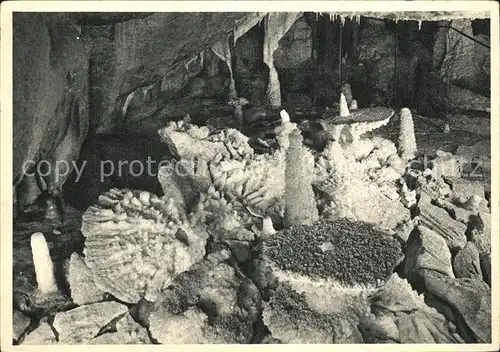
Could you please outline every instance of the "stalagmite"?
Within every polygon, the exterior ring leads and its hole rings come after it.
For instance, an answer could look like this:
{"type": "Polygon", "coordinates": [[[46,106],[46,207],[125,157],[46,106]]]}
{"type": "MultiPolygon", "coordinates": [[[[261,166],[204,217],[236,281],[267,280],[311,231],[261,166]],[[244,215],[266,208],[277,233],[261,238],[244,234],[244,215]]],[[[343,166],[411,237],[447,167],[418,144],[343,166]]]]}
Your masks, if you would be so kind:
{"type": "Polygon", "coordinates": [[[266,237],[267,238],[272,235],[276,233],[276,231],[274,228],[272,220],[269,216],[267,216],[262,219],[262,236],[266,237]]]}
{"type": "Polygon", "coordinates": [[[57,287],[53,270],[53,265],[46,240],[43,234],[39,232],[37,232],[31,235],[31,244],[33,260],[39,293],[47,294],[57,292],[57,287]]]}
{"type": "Polygon", "coordinates": [[[266,91],[266,104],[272,107],[279,107],[281,104],[281,94],[279,78],[273,60],[273,55],[279,44],[279,40],[285,35],[301,14],[299,13],[286,13],[270,12],[265,18],[264,24],[265,32],[263,50],[263,60],[269,68],[269,82],[266,91]]]}
{"type": "Polygon", "coordinates": [[[350,115],[345,96],[343,93],[341,93],[340,98],[339,109],[340,107],[340,116],[342,117],[346,117],[350,115]]]}
{"type": "Polygon", "coordinates": [[[285,208],[284,219],[285,227],[289,227],[295,225],[311,225],[318,221],[319,217],[312,186],[312,170],[314,167],[314,159],[302,145],[303,138],[299,130],[295,129],[290,135],[289,144],[286,154],[285,185],[285,192],[284,196],[285,202],[285,208]]]}
{"type": "Polygon", "coordinates": [[[357,101],[354,99],[353,98],[350,108],[350,110],[354,110],[358,109],[357,101]]]}
{"type": "Polygon", "coordinates": [[[417,154],[417,148],[414,130],[414,127],[412,115],[408,108],[402,108],[400,115],[400,129],[398,150],[402,158],[407,161],[413,159],[417,154]]]}

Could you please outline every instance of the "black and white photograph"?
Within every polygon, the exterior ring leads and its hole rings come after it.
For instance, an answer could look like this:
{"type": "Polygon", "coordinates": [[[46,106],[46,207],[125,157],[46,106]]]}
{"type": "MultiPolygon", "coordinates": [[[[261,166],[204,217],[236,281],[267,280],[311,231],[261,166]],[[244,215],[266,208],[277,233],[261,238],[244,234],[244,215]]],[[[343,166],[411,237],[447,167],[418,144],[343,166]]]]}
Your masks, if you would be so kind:
{"type": "Polygon", "coordinates": [[[494,351],[499,349],[498,265],[499,237],[499,4],[493,1],[310,1],[210,1],[70,1],[43,2],[9,1],[2,4],[2,137],[1,141],[2,289],[2,350],[14,351],[34,344],[46,349],[72,345],[236,345],[356,345],[404,344],[399,350],[415,345],[494,351]]]}

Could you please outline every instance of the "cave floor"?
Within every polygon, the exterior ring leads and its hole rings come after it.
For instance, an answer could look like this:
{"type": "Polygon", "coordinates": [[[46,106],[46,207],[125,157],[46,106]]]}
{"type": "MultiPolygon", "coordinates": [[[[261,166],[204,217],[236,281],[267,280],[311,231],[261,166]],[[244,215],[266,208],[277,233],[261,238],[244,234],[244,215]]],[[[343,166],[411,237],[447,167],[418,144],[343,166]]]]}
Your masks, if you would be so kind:
{"type": "MultiPolygon", "coordinates": [[[[70,257],[73,252],[82,253],[84,240],[80,230],[82,212],[69,208],[67,212],[65,222],[62,226],[56,226],[52,223],[17,219],[14,223],[13,249],[14,277],[19,278],[14,280],[14,286],[18,289],[24,286],[32,286],[36,283],[30,245],[30,235],[35,232],[42,232],[46,237],[56,270],[61,272],[60,278],[64,277],[64,264],[70,257]]],[[[450,124],[451,131],[447,134],[443,133],[443,120],[435,119],[414,115],[414,123],[417,143],[420,153],[432,155],[438,149],[448,152],[455,152],[458,146],[471,146],[483,140],[490,140],[490,119],[463,114],[453,118],[450,124]]],[[[393,118],[389,124],[371,133],[372,136],[379,136],[397,143],[399,131],[399,123],[398,119],[393,118]]],[[[489,174],[482,181],[486,188],[490,188],[491,178],[489,174]]]]}

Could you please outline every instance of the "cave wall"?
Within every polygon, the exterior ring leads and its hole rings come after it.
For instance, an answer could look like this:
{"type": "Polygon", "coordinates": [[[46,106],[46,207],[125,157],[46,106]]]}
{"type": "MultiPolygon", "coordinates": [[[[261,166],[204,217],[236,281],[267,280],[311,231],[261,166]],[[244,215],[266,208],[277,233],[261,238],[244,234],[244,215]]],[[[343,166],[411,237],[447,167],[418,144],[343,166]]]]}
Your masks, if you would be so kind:
{"type": "MultiPolygon", "coordinates": [[[[24,182],[23,187],[29,191],[25,192],[21,203],[30,203],[42,189],[36,186],[34,178],[21,179],[22,166],[32,160],[48,159],[53,163],[55,154],[65,154],[70,158],[77,157],[81,141],[86,135],[88,115],[87,108],[88,104],[87,97],[88,57],[86,47],[81,38],[79,29],[69,18],[62,14],[14,13],[13,30],[13,175],[15,183],[24,182]],[[75,128],[76,134],[64,139],[64,132],[71,123],[79,125],[75,128]],[[57,144],[67,144],[66,150],[62,151],[57,144]]],[[[42,184],[42,188],[50,185],[42,184]]]]}

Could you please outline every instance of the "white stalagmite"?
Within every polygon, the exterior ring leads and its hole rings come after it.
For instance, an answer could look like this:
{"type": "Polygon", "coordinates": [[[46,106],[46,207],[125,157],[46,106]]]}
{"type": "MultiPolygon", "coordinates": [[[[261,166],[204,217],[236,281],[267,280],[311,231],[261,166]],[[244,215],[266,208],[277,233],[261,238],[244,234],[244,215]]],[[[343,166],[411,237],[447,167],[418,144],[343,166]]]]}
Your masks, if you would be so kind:
{"type": "Polygon", "coordinates": [[[450,133],[451,129],[450,131],[450,127],[448,123],[445,123],[443,130],[443,133],[448,134],[446,133],[450,133]]]}
{"type": "Polygon", "coordinates": [[[351,103],[350,110],[354,110],[358,109],[357,101],[354,98],[351,103]]]}
{"type": "Polygon", "coordinates": [[[350,114],[347,104],[345,96],[343,93],[341,93],[340,98],[340,102],[339,107],[340,105],[340,116],[343,117],[349,116],[350,114]]]}
{"type": "Polygon", "coordinates": [[[276,233],[276,230],[274,229],[272,219],[268,216],[267,216],[262,219],[262,235],[267,238],[268,237],[276,233]]]}
{"type": "Polygon", "coordinates": [[[401,158],[407,161],[413,159],[417,154],[417,148],[415,134],[414,129],[413,118],[411,112],[408,108],[402,108],[400,115],[400,127],[398,149],[401,158]]]}
{"type": "Polygon", "coordinates": [[[275,131],[278,143],[284,150],[288,149],[289,143],[289,134],[297,128],[296,124],[290,122],[290,117],[286,110],[280,110],[281,125],[276,127],[274,131],[275,131]]]}
{"type": "Polygon", "coordinates": [[[33,260],[38,288],[41,293],[47,294],[58,291],[53,270],[53,264],[51,259],[47,242],[43,234],[39,232],[37,232],[31,235],[31,244],[33,260]]]}
{"type": "Polygon", "coordinates": [[[280,111],[280,115],[281,121],[282,124],[289,123],[290,121],[290,117],[286,110],[285,111],[284,109],[280,111]]]}

